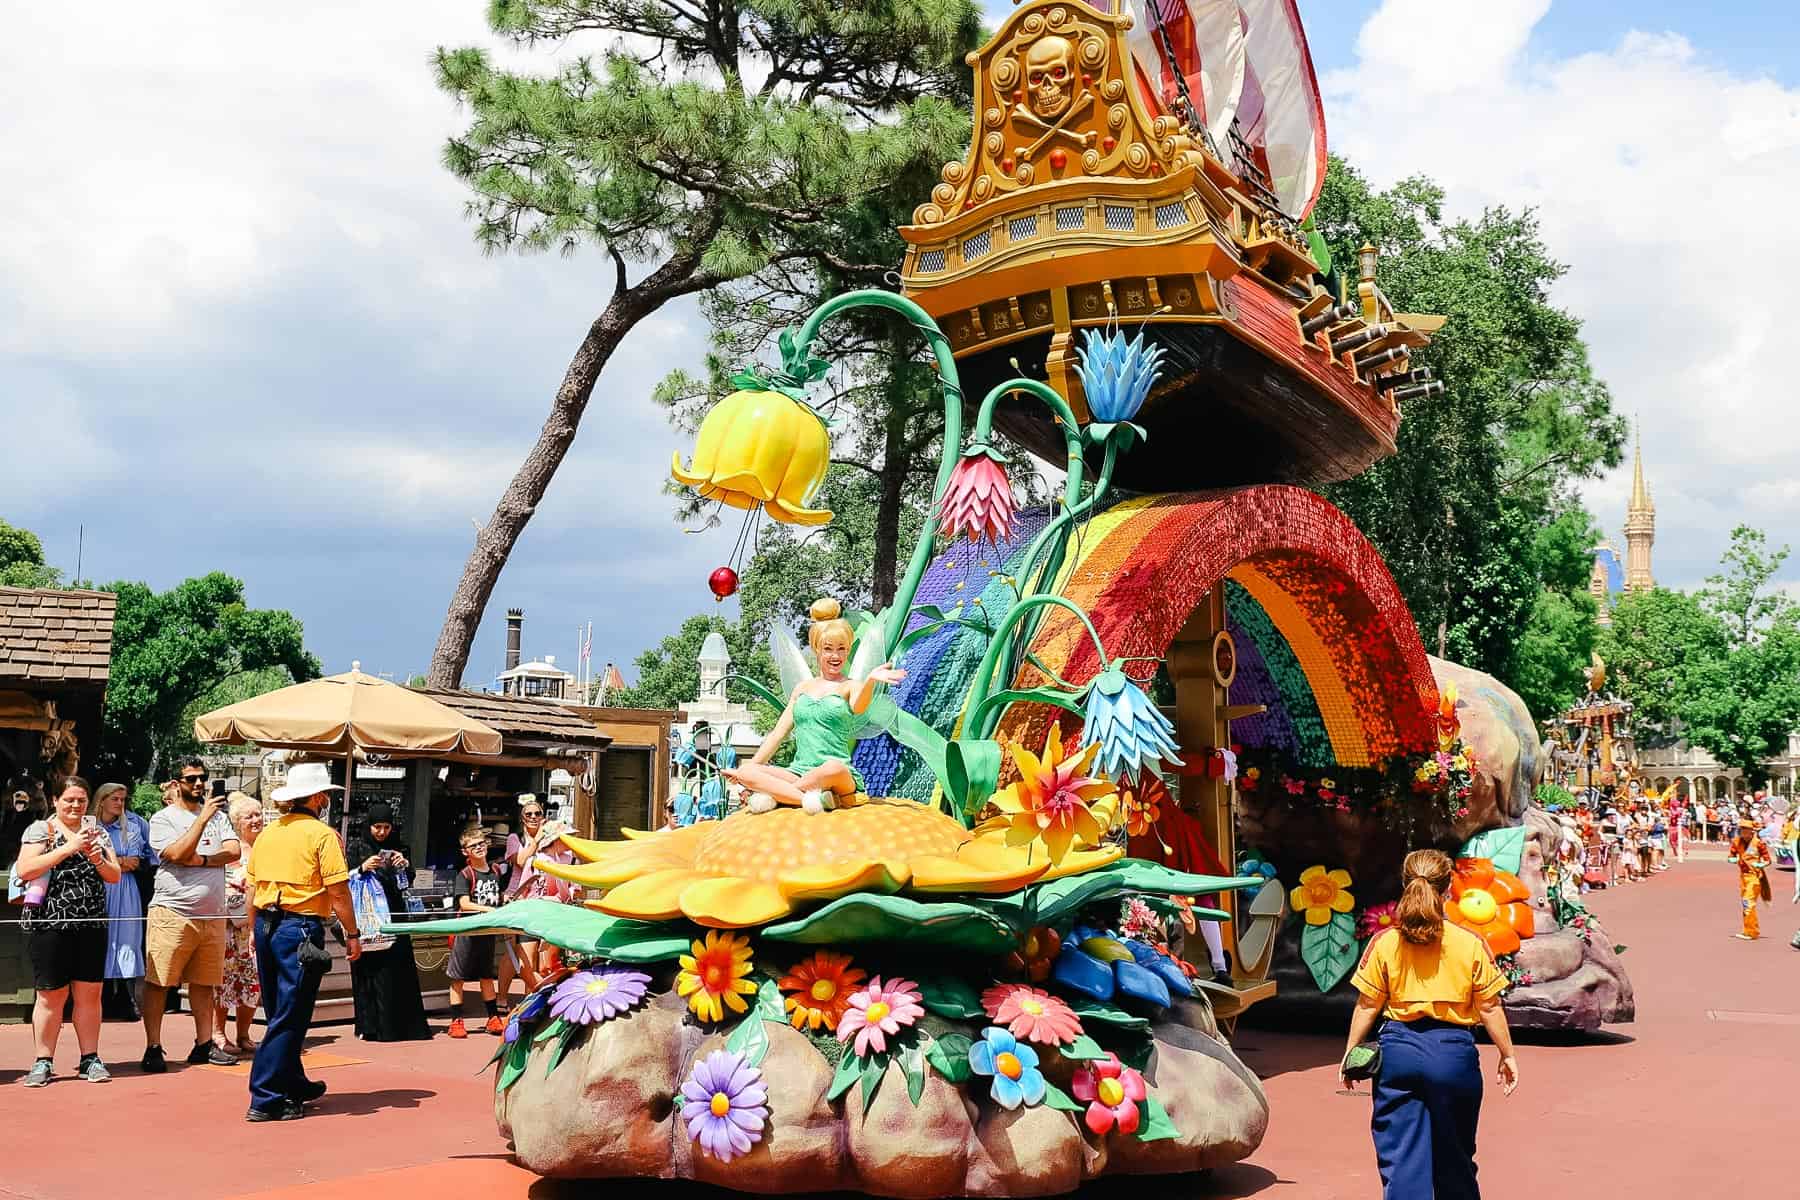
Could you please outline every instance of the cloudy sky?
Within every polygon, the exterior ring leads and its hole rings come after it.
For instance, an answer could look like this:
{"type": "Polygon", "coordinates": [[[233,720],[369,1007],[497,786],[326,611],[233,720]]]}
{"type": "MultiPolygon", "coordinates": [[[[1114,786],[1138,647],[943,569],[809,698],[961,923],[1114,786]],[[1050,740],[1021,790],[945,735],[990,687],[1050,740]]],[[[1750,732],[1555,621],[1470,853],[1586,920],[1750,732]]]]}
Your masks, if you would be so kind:
{"type": "MultiPolygon", "coordinates": [[[[11,14],[0,65],[14,99],[0,113],[0,406],[0,517],[40,532],[55,563],[72,571],[81,530],[84,574],[167,585],[214,568],[244,577],[253,603],[296,611],[329,670],[422,671],[472,537],[536,432],[574,344],[605,300],[612,273],[603,258],[483,258],[470,240],[461,187],[437,165],[442,141],[463,119],[432,86],[427,58],[436,44],[487,43],[480,0],[322,1],[282,8],[207,0],[177,6],[100,2],[70,15],[39,4],[11,14]]],[[[1800,14],[1775,0],[1697,6],[1664,0],[1319,0],[1302,4],[1327,97],[1332,143],[1382,183],[1418,171],[1442,181],[1459,212],[1494,203],[1537,206],[1549,244],[1573,268],[1557,296],[1585,319],[1597,366],[1625,411],[1641,414],[1646,466],[1658,509],[1657,575],[1678,587],[1699,581],[1738,520],[1800,543],[1800,443],[1783,295],[1800,268],[1791,208],[1800,191],[1800,14]]],[[[673,308],[639,328],[602,377],[584,431],[500,582],[492,609],[527,608],[527,653],[573,658],[577,624],[593,620],[595,663],[629,658],[709,600],[703,578],[729,551],[729,533],[683,536],[659,487],[675,441],[647,397],[661,371],[697,356],[703,335],[690,309],[673,308]]],[[[1594,484],[1589,504],[1617,537],[1629,476],[1594,484]]],[[[491,618],[469,663],[472,683],[498,670],[502,636],[491,618]]]]}

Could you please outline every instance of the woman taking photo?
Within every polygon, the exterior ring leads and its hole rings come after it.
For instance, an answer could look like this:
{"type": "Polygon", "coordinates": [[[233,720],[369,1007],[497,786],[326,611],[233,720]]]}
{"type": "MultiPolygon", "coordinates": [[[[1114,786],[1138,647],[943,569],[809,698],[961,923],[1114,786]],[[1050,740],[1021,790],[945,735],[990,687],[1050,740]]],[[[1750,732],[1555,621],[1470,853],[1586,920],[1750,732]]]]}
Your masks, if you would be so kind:
{"type": "Polygon", "coordinates": [[[1500,1052],[1498,1081],[1509,1096],[1518,1083],[1518,1069],[1500,996],[1508,984],[1479,935],[1445,922],[1444,913],[1452,878],[1453,860],[1438,850],[1418,850],[1406,856],[1396,926],[1372,938],[1351,981],[1360,994],[1349,1032],[1346,1056],[1381,1022],[1379,1069],[1373,1080],[1372,1132],[1386,1200],[1477,1200],[1476,1133],[1483,1088],[1472,1028],[1482,1024],[1500,1052]]]}
{"type": "Polygon", "coordinates": [[[144,889],[135,873],[156,859],[149,843],[148,822],[127,807],[127,790],[122,783],[102,783],[94,797],[95,816],[108,837],[121,871],[120,880],[106,884],[106,898],[108,939],[102,997],[102,1015],[105,1020],[139,1021],[138,1001],[144,972],[144,889]]]}
{"type": "Polygon", "coordinates": [[[89,790],[86,780],[72,776],[65,779],[54,800],[50,816],[27,827],[22,837],[17,873],[27,885],[23,920],[36,991],[33,1024],[36,1058],[24,1081],[28,1087],[42,1087],[50,1081],[64,1007],[73,988],[73,1018],[80,1055],[77,1075],[90,1082],[106,1082],[111,1076],[99,1059],[100,993],[105,971],[108,940],[106,885],[120,881],[121,870],[108,838],[97,821],[88,816],[89,790]]]}
{"type": "MultiPolygon", "coordinates": [[[[386,950],[366,949],[351,966],[356,1036],[365,1041],[429,1040],[432,1035],[426,1019],[412,943],[408,935],[400,934],[386,950]]],[[[406,913],[404,892],[412,877],[406,847],[395,838],[391,808],[380,802],[369,804],[362,830],[351,838],[349,864],[380,886],[392,917],[406,913]]]]}
{"type": "MultiPolygon", "coordinates": [[[[561,862],[572,862],[574,857],[559,844],[565,829],[559,825],[547,826],[545,805],[536,795],[528,793],[519,797],[522,833],[509,834],[505,848],[505,856],[509,878],[504,897],[505,904],[524,899],[563,899],[562,882],[540,872],[534,863],[540,855],[561,862]]],[[[549,964],[540,960],[540,942],[522,938],[502,940],[499,967],[499,1005],[503,1016],[510,1005],[510,987],[515,974],[524,981],[527,993],[536,989],[549,964]]]]}

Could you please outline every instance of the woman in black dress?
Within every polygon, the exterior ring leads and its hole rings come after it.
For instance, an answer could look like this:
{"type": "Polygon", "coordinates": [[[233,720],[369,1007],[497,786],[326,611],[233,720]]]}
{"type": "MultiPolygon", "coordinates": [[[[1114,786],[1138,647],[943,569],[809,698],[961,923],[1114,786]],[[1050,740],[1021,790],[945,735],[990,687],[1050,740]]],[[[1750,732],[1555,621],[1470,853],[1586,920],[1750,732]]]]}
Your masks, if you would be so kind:
{"type": "MultiPolygon", "coordinates": [[[[351,966],[356,1035],[366,1041],[428,1040],[432,1035],[426,1019],[412,946],[409,936],[399,934],[387,950],[366,950],[351,966]]],[[[369,806],[363,829],[351,839],[349,861],[353,870],[359,870],[381,886],[391,912],[397,915],[406,912],[403,891],[412,878],[406,848],[394,838],[391,810],[380,802],[369,806]]]]}

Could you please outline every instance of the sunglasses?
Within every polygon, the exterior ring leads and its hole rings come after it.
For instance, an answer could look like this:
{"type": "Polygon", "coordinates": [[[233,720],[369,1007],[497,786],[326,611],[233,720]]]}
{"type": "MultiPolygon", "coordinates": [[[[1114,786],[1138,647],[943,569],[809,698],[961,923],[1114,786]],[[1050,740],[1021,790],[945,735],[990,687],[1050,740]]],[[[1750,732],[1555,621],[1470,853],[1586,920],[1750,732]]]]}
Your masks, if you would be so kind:
{"type": "Polygon", "coordinates": [[[542,819],[544,815],[543,812],[535,810],[528,810],[522,813],[522,819],[529,820],[538,819],[542,819]]]}
{"type": "Polygon", "coordinates": [[[185,784],[195,784],[204,783],[208,780],[208,776],[204,774],[198,775],[185,775],[181,777],[181,782],[185,784]]]}

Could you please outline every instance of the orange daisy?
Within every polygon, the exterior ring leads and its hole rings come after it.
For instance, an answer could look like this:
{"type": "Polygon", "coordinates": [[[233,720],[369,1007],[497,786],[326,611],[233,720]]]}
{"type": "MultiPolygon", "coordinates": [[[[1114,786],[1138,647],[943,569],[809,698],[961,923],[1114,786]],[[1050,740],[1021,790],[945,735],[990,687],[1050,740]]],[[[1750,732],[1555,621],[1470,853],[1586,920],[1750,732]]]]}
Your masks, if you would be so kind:
{"type": "Polygon", "coordinates": [[[835,1031],[851,995],[866,977],[866,971],[853,966],[850,955],[820,951],[799,963],[778,981],[779,988],[788,993],[784,1001],[793,1028],[835,1031]]]}
{"type": "Polygon", "coordinates": [[[680,956],[676,987],[677,994],[686,998],[690,1009],[705,1021],[722,1020],[726,1006],[736,1013],[746,1013],[748,1006],[744,996],[756,993],[757,983],[747,978],[752,968],[749,938],[711,930],[703,940],[693,940],[690,954],[680,956]]]}
{"type": "Polygon", "coordinates": [[[1489,859],[1466,858],[1455,861],[1450,898],[1445,910],[1446,919],[1481,936],[1491,952],[1497,956],[1514,953],[1520,949],[1522,940],[1535,934],[1535,922],[1527,888],[1516,875],[1497,869],[1489,859]]]}

